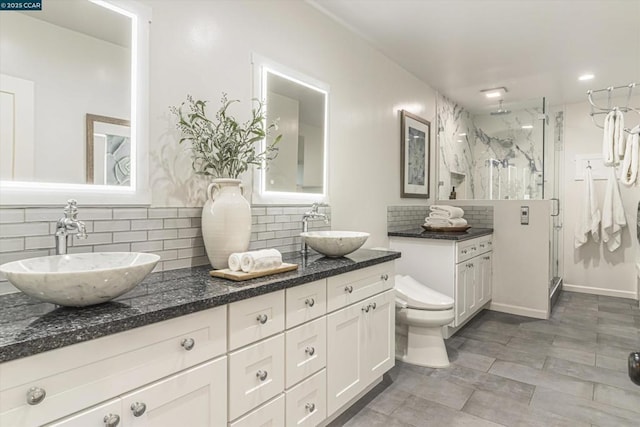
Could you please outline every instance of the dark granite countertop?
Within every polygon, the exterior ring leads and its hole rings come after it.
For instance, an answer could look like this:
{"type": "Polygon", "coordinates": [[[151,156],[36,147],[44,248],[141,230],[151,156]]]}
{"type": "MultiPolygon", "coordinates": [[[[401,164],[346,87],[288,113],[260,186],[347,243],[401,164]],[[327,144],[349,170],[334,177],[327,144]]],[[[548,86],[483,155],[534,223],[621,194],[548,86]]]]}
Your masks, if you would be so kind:
{"type": "Polygon", "coordinates": [[[443,240],[462,241],[467,240],[483,236],[493,234],[493,228],[477,228],[473,227],[463,232],[444,232],[426,231],[420,227],[421,228],[414,228],[406,230],[396,230],[388,232],[388,236],[406,237],[426,239],[434,239],[443,240]]]}
{"type": "Polygon", "coordinates": [[[400,252],[361,249],[343,258],[328,258],[318,255],[310,255],[305,259],[295,253],[283,255],[284,262],[300,264],[298,270],[241,282],[233,282],[225,279],[209,277],[210,266],[197,267],[150,274],[143,282],[130,292],[110,302],[85,308],[69,308],[41,302],[21,293],[17,293],[0,296],[0,362],[8,361],[127,330],[210,308],[249,298],[393,260],[400,257],[400,252]]]}

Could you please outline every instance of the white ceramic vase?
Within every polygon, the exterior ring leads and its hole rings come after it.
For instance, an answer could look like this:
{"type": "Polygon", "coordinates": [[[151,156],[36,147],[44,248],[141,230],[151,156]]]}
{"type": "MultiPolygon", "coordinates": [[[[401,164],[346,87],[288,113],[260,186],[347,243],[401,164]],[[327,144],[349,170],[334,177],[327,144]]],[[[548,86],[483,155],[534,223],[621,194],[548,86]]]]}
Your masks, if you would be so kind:
{"type": "Polygon", "coordinates": [[[207,255],[214,269],[223,269],[228,267],[228,258],[231,253],[247,251],[250,243],[251,227],[251,209],[248,202],[244,197],[240,179],[214,179],[207,189],[207,197],[202,213],[202,234],[207,255]]]}

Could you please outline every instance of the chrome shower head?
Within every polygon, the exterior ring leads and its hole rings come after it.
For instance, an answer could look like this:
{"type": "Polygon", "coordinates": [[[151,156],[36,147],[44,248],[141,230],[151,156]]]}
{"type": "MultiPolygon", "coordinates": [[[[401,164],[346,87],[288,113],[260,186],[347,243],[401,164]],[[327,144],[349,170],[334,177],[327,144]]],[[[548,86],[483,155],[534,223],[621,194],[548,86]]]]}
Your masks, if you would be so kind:
{"type": "Polygon", "coordinates": [[[510,112],[512,111],[503,108],[503,100],[500,100],[498,109],[495,111],[491,111],[490,114],[493,115],[504,115],[512,113],[510,112]]]}

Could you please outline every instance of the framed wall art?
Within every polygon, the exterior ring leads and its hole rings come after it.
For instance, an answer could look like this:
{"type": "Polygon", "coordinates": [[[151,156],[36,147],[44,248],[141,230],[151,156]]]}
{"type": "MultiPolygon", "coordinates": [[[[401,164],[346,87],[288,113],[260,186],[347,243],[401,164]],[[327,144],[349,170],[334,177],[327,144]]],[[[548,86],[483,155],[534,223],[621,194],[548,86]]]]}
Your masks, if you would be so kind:
{"type": "Polygon", "coordinates": [[[430,122],[406,111],[402,110],[400,113],[401,119],[401,198],[429,198],[430,178],[430,122]]]}

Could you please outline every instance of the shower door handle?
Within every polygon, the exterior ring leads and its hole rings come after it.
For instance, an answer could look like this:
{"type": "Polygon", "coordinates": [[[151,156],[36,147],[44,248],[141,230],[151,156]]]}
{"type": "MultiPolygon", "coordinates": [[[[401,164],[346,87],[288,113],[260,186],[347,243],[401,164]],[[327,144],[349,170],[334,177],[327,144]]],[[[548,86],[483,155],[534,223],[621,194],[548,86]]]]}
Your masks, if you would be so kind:
{"type": "Polygon", "coordinates": [[[555,212],[556,213],[552,213],[551,216],[555,217],[560,215],[560,202],[559,198],[552,198],[549,200],[556,202],[555,204],[554,202],[555,212]]]}
{"type": "Polygon", "coordinates": [[[635,384],[640,386],[640,352],[634,352],[629,355],[628,364],[628,373],[631,380],[635,384]]]}

